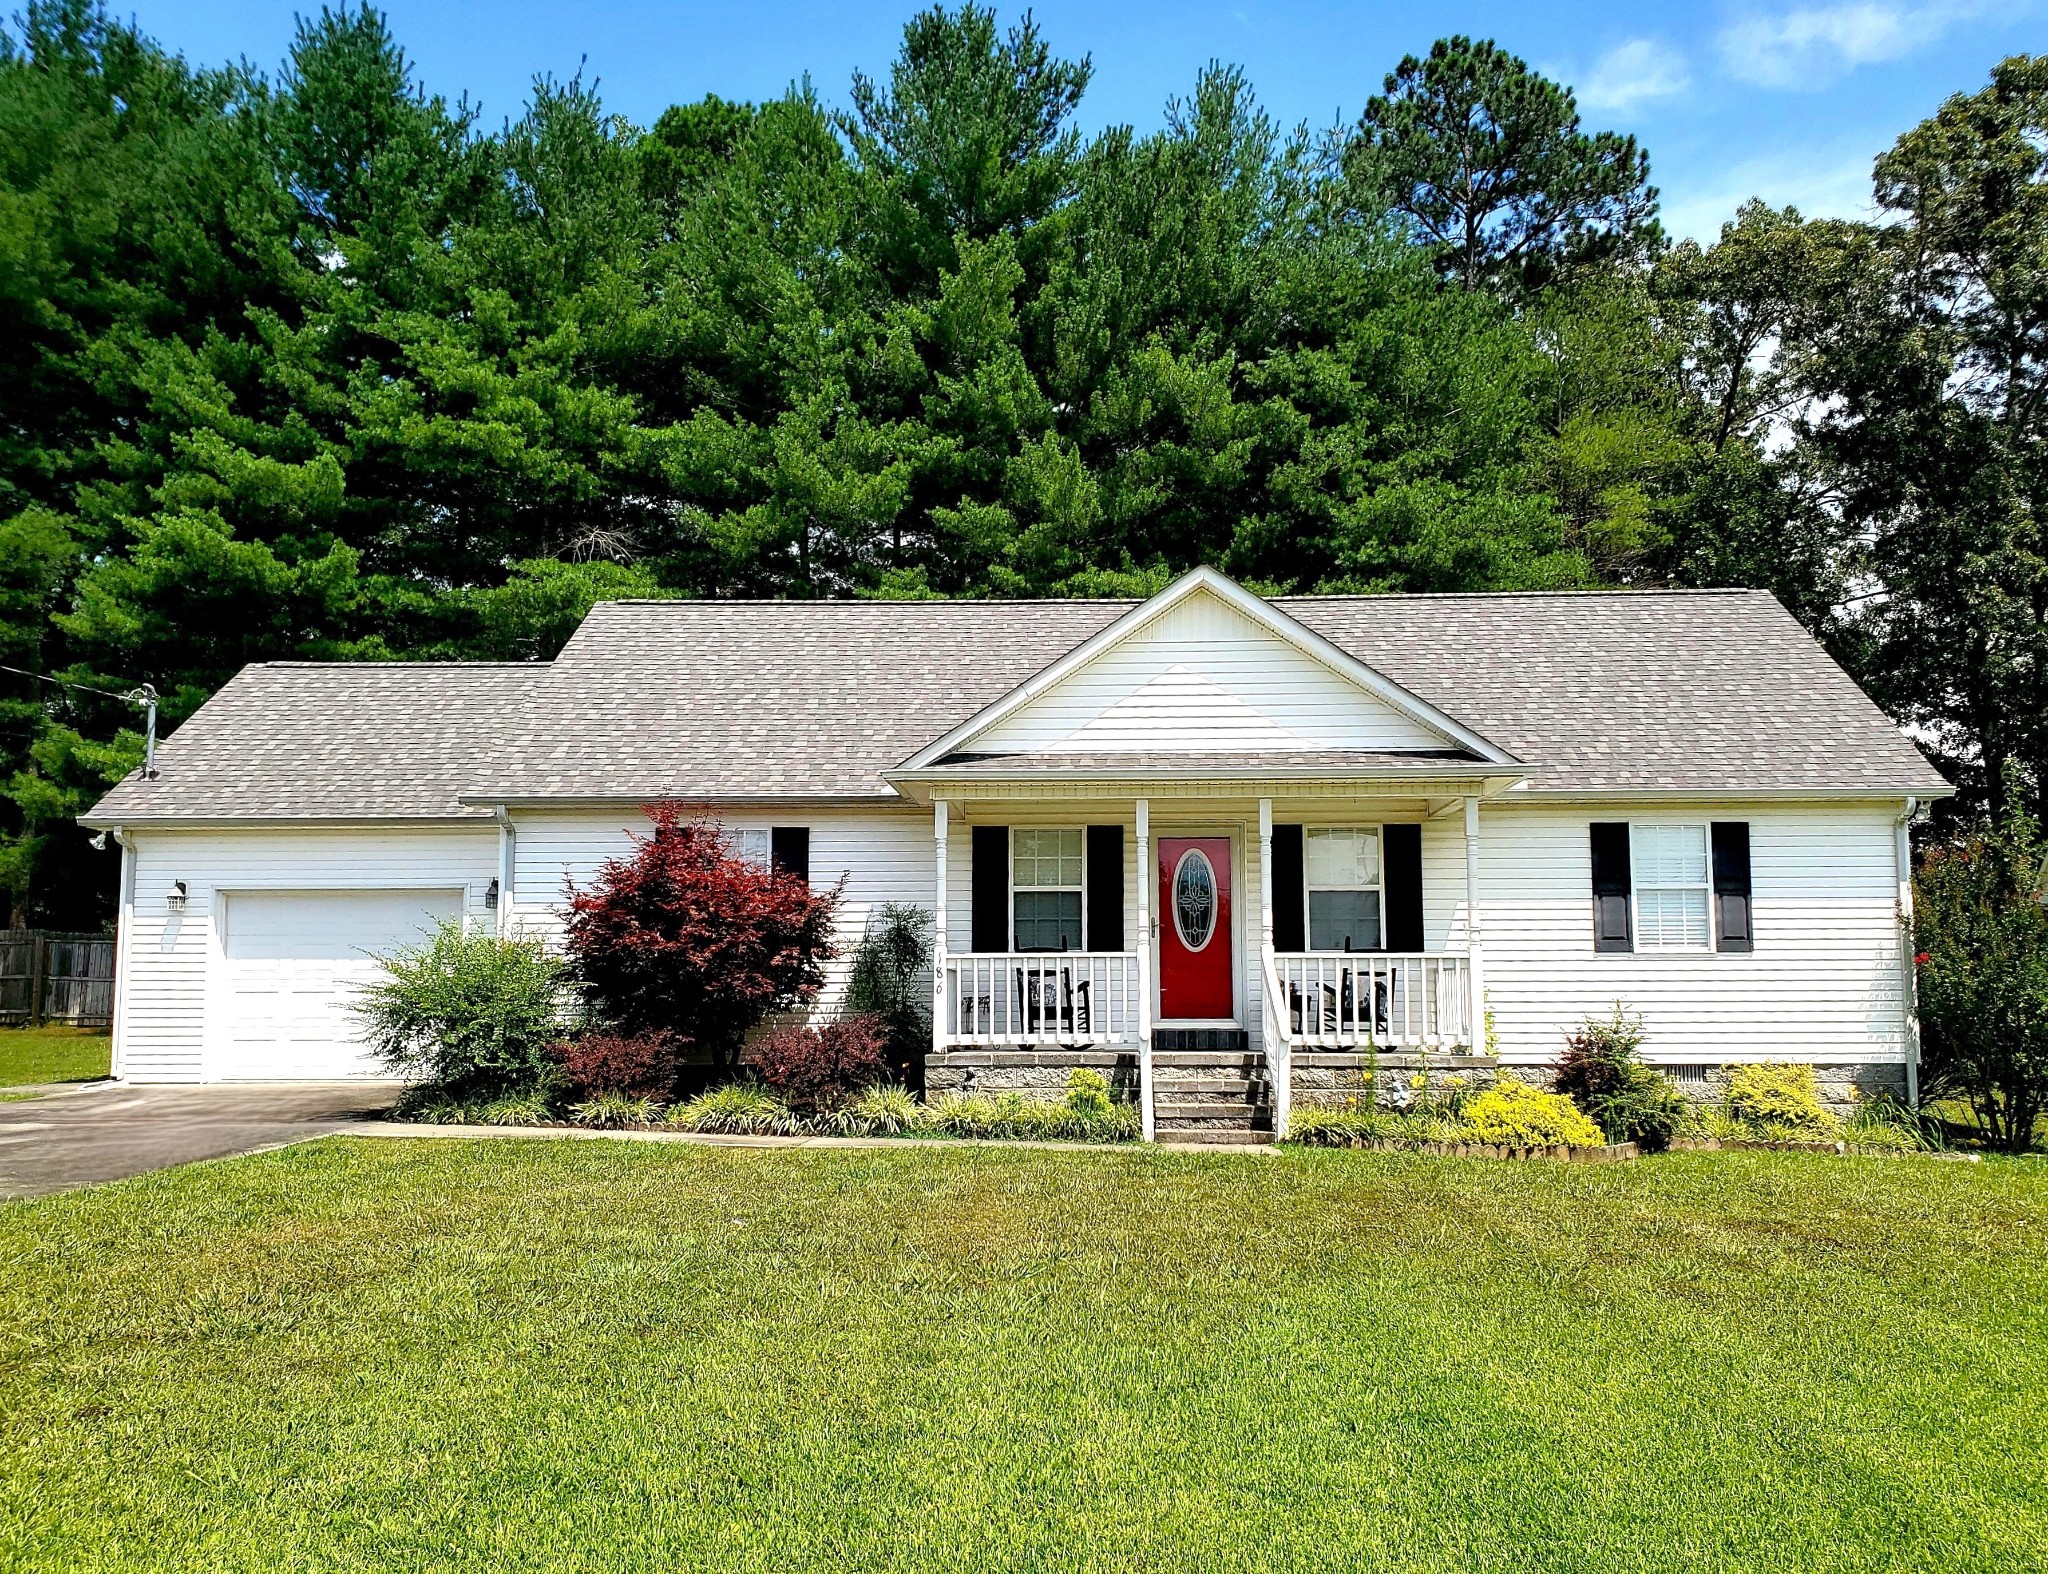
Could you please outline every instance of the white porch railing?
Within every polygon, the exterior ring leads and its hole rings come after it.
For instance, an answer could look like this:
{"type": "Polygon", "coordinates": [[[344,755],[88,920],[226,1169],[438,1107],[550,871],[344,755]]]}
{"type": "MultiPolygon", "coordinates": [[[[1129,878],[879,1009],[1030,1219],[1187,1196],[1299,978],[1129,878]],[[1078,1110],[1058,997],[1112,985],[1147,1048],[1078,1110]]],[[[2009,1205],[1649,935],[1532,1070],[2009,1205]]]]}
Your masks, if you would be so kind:
{"type": "Polygon", "coordinates": [[[1135,953],[1031,952],[947,955],[946,960],[940,1037],[949,1046],[1037,1047],[1136,1046],[1140,1031],[1140,970],[1135,953]]]}
{"type": "Polygon", "coordinates": [[[1274,1018],[1291,1047],[1310,1050],[1433,1049],[1472,1044],[1470,963],[1463,953],[1276,953],[1268,986],[1274,997],[1274,1018]]]}

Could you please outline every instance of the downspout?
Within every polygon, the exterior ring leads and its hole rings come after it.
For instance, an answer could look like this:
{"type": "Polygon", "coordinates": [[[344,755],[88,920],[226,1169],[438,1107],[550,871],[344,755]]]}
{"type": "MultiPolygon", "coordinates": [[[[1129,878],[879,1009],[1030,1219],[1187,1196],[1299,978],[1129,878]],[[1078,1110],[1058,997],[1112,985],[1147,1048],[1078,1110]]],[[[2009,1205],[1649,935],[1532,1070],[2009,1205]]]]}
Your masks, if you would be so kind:
{"type": "Polygon", "coordinates": [[[1914,904],[1910,839],[1910,824],[1919,807],[1917,799],[1909,796],[1895,823],[1895,863],[1897,879],[1902,1023],[1906,1058],[1905,1075],[1908,1106],[1919,1108],[1919,1074],[1921,1043],[1917,1006],[1917,976],[1913,934],[1914,904]]]}
{"type": "Polygon", "coordinates": [[[498,892],[497,931],[500,936],[509,936],[513,931],[514,873],[516,865],[516,833],[508,809],[502,804],[493,807],[493,816],[499,831],[498,892]]]}
{"type": "Polygon", "coordinates": [[[112,833],[121,850],[121,863],[113,993],[110,1009],[111,1027],[110,1076],[116,1080],[122,1079],[125,1067],[127,1032],[125,1019],[134,921],[137,854],[133,840],[123,827],[114,826],[112,833]]]}

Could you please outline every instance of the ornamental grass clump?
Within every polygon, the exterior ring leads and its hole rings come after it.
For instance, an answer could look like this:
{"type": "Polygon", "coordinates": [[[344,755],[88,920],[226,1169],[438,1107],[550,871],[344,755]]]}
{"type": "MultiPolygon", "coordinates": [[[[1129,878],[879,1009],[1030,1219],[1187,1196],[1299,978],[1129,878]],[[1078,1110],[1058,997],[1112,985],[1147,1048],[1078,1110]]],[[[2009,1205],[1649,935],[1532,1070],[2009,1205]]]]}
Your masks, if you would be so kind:
{"type": "Polygon", "coordinates": [[[598,1129],[629,1129],[649,1127],[656,1123],[661,1114],[660,1108],[653,1100],[614,1091],[598,1094],[590,1099],[570,1106],[570,1114],[577,1124],[598,1129]]]}
{"type": "Polygon", "coordinates": [[[1473,1097],[1463,1109],[1463,1123],[1474,1141],[1520,1148],[1563,1145],[1574,1148],[1598,1148],[1606,1143],[1600,1128],[1566,1096],[1532,1087],[1504,1074],[1491,1087],[1473,1097]]]}
{"type": "Polygon", "coordinates": [[[879,1084],[859,1092],[831,1117],[832,1128],[842,1136],[890,1136],[907,1135],[919,1129],[923,1116],[923,1109],[909,1089],[893,1084],[879,1084]]]}
{"type": "Polygon", "coordinates": [[[784,1104],[756,1083],[740,1082],[713,1089],[669,1109],[664,1122],[671,1128],[717,1134],[746,1135],[787,1135],[802,1129],[802,1122],[784,1104]]]}

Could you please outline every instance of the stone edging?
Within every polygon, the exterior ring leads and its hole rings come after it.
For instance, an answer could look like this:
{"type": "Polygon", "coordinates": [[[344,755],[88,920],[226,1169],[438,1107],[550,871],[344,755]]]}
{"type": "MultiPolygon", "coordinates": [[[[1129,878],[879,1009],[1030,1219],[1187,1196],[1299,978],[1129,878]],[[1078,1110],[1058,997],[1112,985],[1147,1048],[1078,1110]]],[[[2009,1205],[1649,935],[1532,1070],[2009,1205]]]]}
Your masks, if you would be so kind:
{"type": "Polygon", "coordinates": [[[1521,1147],[1499,1144],[1467,1143],[1432,1143],[1412,1144],[1383,1139],[1343,1142],[1291,1143],[1299,1147],[1345,1148],[1366,1151],[1421,1154],[1436,1157],[1531,1161],[1540,1160],[1579,1163],[1602,1163],[1631,1161],[1642,1156],[1636,1143],[1615,1144],[1594,1148],[1574,1148],[1561,1144],[1521,1147]]]}

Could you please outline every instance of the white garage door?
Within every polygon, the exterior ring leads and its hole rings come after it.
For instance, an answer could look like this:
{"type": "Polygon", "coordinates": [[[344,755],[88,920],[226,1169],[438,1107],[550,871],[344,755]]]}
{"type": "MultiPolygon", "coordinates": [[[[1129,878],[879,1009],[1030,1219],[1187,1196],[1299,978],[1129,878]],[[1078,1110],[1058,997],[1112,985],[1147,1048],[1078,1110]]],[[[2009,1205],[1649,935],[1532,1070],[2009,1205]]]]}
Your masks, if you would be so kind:
{"type": "Polygon", "coordinates": [[[374,957],[418,942],[439,923],[462,913],[462,892],[451,890],[353,890],[229,893],[224,902],[222,1025],[212,1039],[207,1075],[212,1080],[320,1080],[389,1074],[363,1049],[358,1022],[347,1007],[362,985],[382,975],[374,957]]]}

